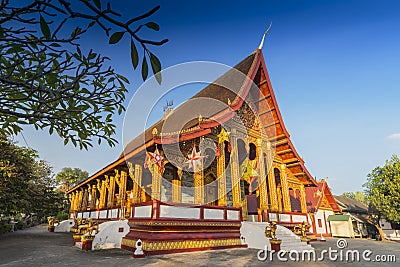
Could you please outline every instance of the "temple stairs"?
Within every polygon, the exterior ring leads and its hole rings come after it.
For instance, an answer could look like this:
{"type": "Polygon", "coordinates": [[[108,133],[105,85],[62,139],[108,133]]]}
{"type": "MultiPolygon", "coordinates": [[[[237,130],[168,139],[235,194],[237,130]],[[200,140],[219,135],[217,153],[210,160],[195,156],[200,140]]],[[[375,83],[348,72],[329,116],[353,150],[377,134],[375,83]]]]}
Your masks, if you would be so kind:
{"type": "MultiPolygon", "coordinates": [[[[271,250],[271,247],[269,241],[265,236],[265,227],[270,224],[267,222],[249,222],[243,221],[240,231],[242,238],[242,242],[248,246],[248,248],[261,249],[265,249],[265,246],[267,246],[267,250],[271,250]]],[[[301,242],[300,237],[293,233],[292,231],[285,227],[277,224],[277,230],[276,232],[277,238],[282,240],[281,249],[286,251],[295,250],[299,252],[306,250],[314,250],[314,248],[310,245],[305,242],[301,242]]]]}

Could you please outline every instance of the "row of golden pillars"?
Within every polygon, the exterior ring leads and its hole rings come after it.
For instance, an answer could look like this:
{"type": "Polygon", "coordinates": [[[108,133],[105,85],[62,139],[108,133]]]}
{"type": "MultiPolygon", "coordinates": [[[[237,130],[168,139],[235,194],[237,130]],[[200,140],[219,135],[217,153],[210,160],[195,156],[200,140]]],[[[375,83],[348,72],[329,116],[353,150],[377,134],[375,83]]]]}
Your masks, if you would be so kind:
{"type": "MultiPolygon", "coordinates": [[[[274,153],[270,142],[258,138],[256,144],[256,152],[258,163],[259,185],[260,207],[261,212],[263,211],[274,212],[291,212],[291,205],[288,180],[287,176],[288,172],[287,168],[285,164],[280,164],[280,169],[279,173],[281,182],[279,187],[277,187],[275,177],[275,170],[273,162],[274,158],[274,153]],[[266,167],[268,167],[268,175],[266,175],[266,167]],[[268,192],[270,196],[270,204],[268,200],[268,192]]],[[[246,204],[242,199],[240,185],[240,169],[238,157],[238,143],[237,132],[233,128],[230,135],[231,145],[231,157],[230,161],[231,167],[232,197],[234,207],[241,207],[246,210],[246,204]]],[[[224,143],[220,143],[220,151],[221,155],[218,159],[217,165],[218,189],[218,205],[226,205],[226,191],[225,154],[224,143]]],[[[301,212],[307,213],[305,188],[303,184],[299,185],[300,192],[301,212]]]]}
{"type": "MultiPolygon", "coordinates": [[[[115,170],[115,176],[106,175],[104,180],[97,179],[97,184],[90,184],[70,194],[71,212],[75,211],[92,210],[99,208],[126,207],[126,212],[130,211],[131,204],[147,201],[145,190],[142,186],[142,166],[128,162],[128,172],[115,170]],[[128,176],[133,182],[133,187],[131,191],[126,192],[126,187],[128,176]],[[115,191],[115,183],[120,189],[117,195],[115,191]],[[97,200],[97,190],[100,194],[97,200]],[[114,201],[116,196],[117,202],[114,201]]],[[[259,138],[256,145],[257,152],[259,180],[260,210],[272,212],[291,212],[291,206],[289,188],[287,178],[287,169],[285,164],[280,164],[280,177],[281,185],[277,188],[273,164],[274,155],[271,149],[271,143],[267,141],[266,142],[259,138]],[[268,201],[267,182],[268,184],[270,199],[270,204],[268,201]],[[265,172],[265,162],[268,167],[268,176],[265,172]]],[[[246,203],[242,201],[240,185],[240,169],[238,157],[238,143],[235,129],[233,128],[230,136],[231,144],[231,156],[230,163],[233,207],[239,207],[246,208],[246,203]]],[[[218,143],[220,155],[217,160],[218,202],[219,206],[227,206],[225,151],[225,142],[218,143]]],[[[203,171],[199,168],[194,174],[194,204],[205,204],[203,171]]],[[[151,195],[151,199],[161,200],[161,192],[162,174],[157,170],[157,166],[147,166],[152,176],[151,195]]],[[[182,197],[181,184],[181,180],[172,180],[172,202],[180,203],[182,197]]],[[[301,212],[307,213],[305,190],[304,185],[299,185],[300,194],[301,212]]],[[[182,178],[182,170],[178,168],[178,177],[182,178]]]]}

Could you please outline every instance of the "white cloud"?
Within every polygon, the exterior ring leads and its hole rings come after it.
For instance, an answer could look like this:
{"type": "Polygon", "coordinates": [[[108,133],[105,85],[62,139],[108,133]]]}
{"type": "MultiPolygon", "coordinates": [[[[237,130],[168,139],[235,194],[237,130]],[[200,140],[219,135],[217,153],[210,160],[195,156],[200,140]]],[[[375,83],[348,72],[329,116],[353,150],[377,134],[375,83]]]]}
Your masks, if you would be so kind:
{"type": "Polygon", "coordinates": [[[386,138],[391,139],[396,139],[400,140],[400,133],[395,133],[390,135],[386,138]]]}

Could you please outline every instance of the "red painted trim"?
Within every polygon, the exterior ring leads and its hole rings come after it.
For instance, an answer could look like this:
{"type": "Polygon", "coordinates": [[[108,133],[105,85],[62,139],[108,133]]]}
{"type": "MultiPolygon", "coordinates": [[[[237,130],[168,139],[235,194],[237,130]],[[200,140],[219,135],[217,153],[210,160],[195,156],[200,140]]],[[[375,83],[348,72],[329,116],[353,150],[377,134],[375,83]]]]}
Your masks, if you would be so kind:
{"type": "Polygon", "coordinates": [[[270,80],[267,68],[262,54],[260,50],[259,56],[261,65],[264,72],[267,83],[267,86],[271,96],[276,112],[283,131],[288,140],[288,143],[290,148],[295,156],[299,161],[302,168],[307,177],[311,182],[313,184],[317,187],[317,183],[315,180],[311,175],[307,169],[304,164],[304,162],[296,150],[290,138],[290,135],[286,128],[275,96],[271,81],[270,80]]]}
{"type": "Polygon", "coordinates": [[[325,231],[326,234],[328,234],[327,220],[325,211],[322,211],[324,216],[325,231]]]}
{"type": "Polygon", "coordinates": [[[200,220],[204,220],[204,208],[200,208],[200,213],[199,214],[200,220]]]}
{"type": "Polygon", "coordinates": [[[315,214],[311,214],[312,224],[314,234],[316,235],[317,233],[316,227],[315,214]]]}

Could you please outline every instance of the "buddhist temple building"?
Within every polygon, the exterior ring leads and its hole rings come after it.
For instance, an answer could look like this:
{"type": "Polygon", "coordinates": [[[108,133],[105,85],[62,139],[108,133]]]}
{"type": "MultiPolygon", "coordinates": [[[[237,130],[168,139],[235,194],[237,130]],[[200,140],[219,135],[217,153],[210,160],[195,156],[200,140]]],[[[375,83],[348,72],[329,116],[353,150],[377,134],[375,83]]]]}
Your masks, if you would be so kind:
{"type": "MultiPolygon", "coordinates": [[[[261,49],[257,49],[233,68],[191,98],[187,102],[205,99],[219,103],[206,108],[191,104],[183,104],[165,114],[163,118],[127,144],[123,152],[115,161],[104,167],[84,181],[68,191],[71,204],[70,218],[92,218],[99,221],[127,219],[131,228],[130,233],[121,241],[124,248],[133,250],[136,240],[143,241],[143,251],[151,254],[242,246],[239,230],[242,220],[276,222],[283,225],[297,224],[309,220],[307,197],[308,188],[329,191],[328,187],[317,183],[309,172],[294,146],[282,118],[266,67],[261,49]]],[[[325,193],[316,205],[321,210],[328,207],[331,194],[325,193]]]]}

